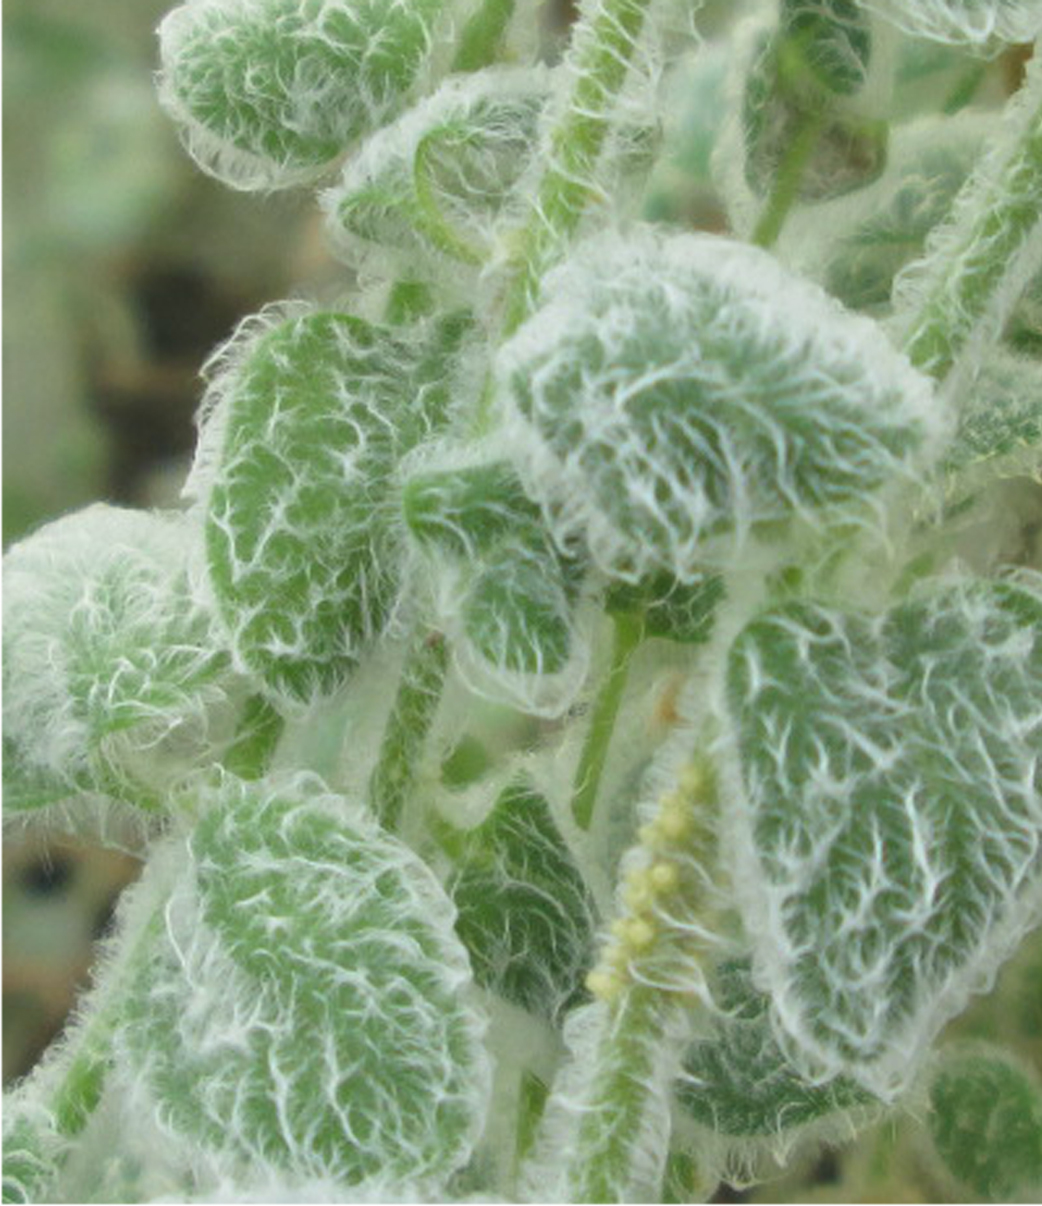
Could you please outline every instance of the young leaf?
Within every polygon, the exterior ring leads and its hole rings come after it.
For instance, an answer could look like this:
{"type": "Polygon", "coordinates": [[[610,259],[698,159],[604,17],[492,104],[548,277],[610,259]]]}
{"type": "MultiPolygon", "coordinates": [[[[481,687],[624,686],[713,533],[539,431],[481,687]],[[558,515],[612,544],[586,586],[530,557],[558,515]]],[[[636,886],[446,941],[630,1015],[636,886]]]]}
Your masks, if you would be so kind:
{"type": "Polygon", "coordinates": [[[946,425],[925,379],[915,373],[874,324],[847,314],[813,285],[789,275],[765,252],[709,235],[667,235],[636,227],[625,234],[592,238],[544,282],[544,304],[499,352],[498,387],[508,410],[509,440],[526,490],[552,519],[559,542],[583,532],[593,558],[610,575],[632,581],[657,570],[692,583],[711,565],[731,562],[745,537],[797,515],[821,524],[861,517],[871,495],[935,456],[946,425]]]}
{"type": "Polygon", "coordinates": [[[610,615],[640,615],[643,636],[663,638],[685,644],[698,645],[708,641],[713,629],[717,608],[727,593],[720,575],[711,575],[691,583],[680,583],[663,572],[634,583],[614,583],[608,591],[605,602],[605,611],[610,615]]]}
{"type": "Polygon", "coordinates": [[[15,751],[13,770],[21,785],[7,804],[18,808],[51,803],[64,784],[65,795],[78,790],[112,791],[146,807],[162,787],[218,755],[231,734],[239,690],[211,617],[191,599],[185,570],[197,533],[185,516],[136,512],[98,504],[51,523],[12,547],[4,557],[4,742],[15,751]]]}
{"type": "Polygon", "coordinates": [[[404,486],[402,504],[406,524],[441,578],[452,579],[443,623],[456,637],[457,658],[466,677],[481,689],[505,693],[512,699],[520,692],[530,707],[558,712],[567,705],[578,686],[582,668],[574,615],[583,572],[582,562],[558,553],[546,532],[538,506],[525,493],[511,465],[504,461],[415,473],[404,486]],[[556,678],[567,685],[563,697],[547,681],[556,678]]]}
{"type": "Polygon", "coordinates": [[[523,782],[506,788],[483,823],[459,837],[463,843],[456,870],[447,887],[459,912],[455,930],[469,952],[475,979],[480,985],[537,1014],[555,1020],[580,999],[583,979],[593,956],[594,919],[593,902],[554,821],[546,800],[523,782]]]}
{"type": "Polygon", "coordinates": [[[358,137],[378,127],[400,109],[430,51],[434,29],[446,5],[444,0],[365,0],[191,0],[170,12],[159,28],[161,61],[160,100],[181,129],[189,151],[202,168],[231,186],[246,189],[285,187],[317,176],[358,137]]]}
{"type": "Polygon", "coordinates": [[[295,1179],[328,1178],[351,1190],[399,1185],[436,1191],[469,1156],[483,1119],[489,1068],[481,1044],[483,1024],[465,1000],[469,974],[465,953],[453,933],[453,908],[424,863],[345,800],[325,793],[318,780],[306,777],[250,785],[227,777],[204,790],[205,814],[188,842],[187,865],[167,911],[167,929],[128,990],[120,1053],[138,1094],[132,1108],[151,1109],[188,1151],[213,1158],[216,1166],[256,1180],[286,1172],[295,1179]]]}
{"type": "Polygon", "coordinates": [[[733,644],[728,663],[728,708],[742,782],[733,838],[740,901],[760,978],[772,994],[777,1021],[791,1039],[791,1058],[813,1075],[847,1074],[880,1096],[890,1097],[906,1084],[925,1045],[996,967],[1037,913],[1042,888],[1036,851],[1042,838],[1042,762],[1042,576],[1026,572],[1012,580],[956,582],[874,618],[797,602],[767,613],[749,624],[733,644]]]}
{"type": "Polygon", "coordinates": [[[935,1149],[954,1178],[982,1200],[995,1202],[1032,1201],[1042,1189],[1042,1093],[1036,1080],[998,1049],[967,1047],[945,1051],[929,1085],[930,1106],[929,1125],[935,1149]]]}
{"type": "Polygon", "coordinates": [[[854,309],[886,306],[897,273],[922,253],[929,232],[946,216],[956,194],[968,176],[994,123],[992,114],[966,113],[954,118],[928,118],[893,131],[888,176],[874,192],[864,218],[830,248],[824,277],[827,290],[854,309]]]}
{"type": "Polygon", "coordinates": [[[234,339],[214,380],[190,489],[206,509],[206,540],[211,585],[239,662],[279,697],[303,702],[338,689],[363,651],[384,627],[398,592],[397,530],[389,503],[390,477],[399,458],[446,418],[452,392],[447,369],[463,329],[461,323],[433,324],[416,332],[378,328],[347,314],[315,312],[287,318],[234,339]]]}
{"type": "Polygon", "coordinates": [[[997,350],[993,352],[972,386],[954,438],[942,463],[951,491],[962,495],[972,483],[982,479],[1029,473],[1042,474],[1042,364],[997,350]]]}
{"type": "Polygon", "coordinates": [[[340,182],[322,196],[334,245],[351,264],[364,262],[368,248],[379,247],[384,258],[389,254],[406,259],[411,272],[421,269],[443,275],[446,259],[479,265],[489,253],[494,224],[532,160],[539,118],[548,96],[548,77],[543,71],[498,69],[447,80],[433,96],[367,141],[361,153],[347,162],[340,182]]]}
{"type": "Polygon", "coordinates": [[[536,527],[540,521],[539,507],[528,498],[509,462],[498,461],[450,470],[436,470],[413,474],[406,482],[402,494],[403,514],[411,535],[424,546],[439,548],[458,557],[473,559],[487,552],[514,530],[536,527]]]}
{"type": "Polygon", "coordinates": [[[716,999],[721,1013],[711,1036],[695,1041],[688,1050],[677,1089],[679,1101],[700,1126],[718,1136],[739,1140],[791,1140],[815,1125],[833,1120],[839,1113],[848,1117],[852,1109],[871,1106],[874,1099],[854,1081],[842,1075],[826,1081],[809,1081],[789,1062],[772,1029],[768,997],[754,989],[748,960],[723,963],[719,970],[716,999]]]}

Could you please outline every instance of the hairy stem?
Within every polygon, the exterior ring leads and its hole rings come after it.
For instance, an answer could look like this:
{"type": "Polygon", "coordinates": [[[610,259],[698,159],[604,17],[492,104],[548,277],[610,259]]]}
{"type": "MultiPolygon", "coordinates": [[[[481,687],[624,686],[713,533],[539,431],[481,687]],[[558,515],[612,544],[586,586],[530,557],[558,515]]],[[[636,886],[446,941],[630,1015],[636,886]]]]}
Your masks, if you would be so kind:
{"type": "Polygon", "coordinates": [[[611,927],[612,936],[587,983],[609,1015],[590,1059],[590,1072],[579,1103],[580,1118],[576,1137],[568,1153],[567,1184],[570,1201],[593,1202],[628,1200],[633,1193],[642,1192],[642,1178],[661,1175],[670,1147],[668,1089],[679,1068],[704,952],[704,866],[712,848],[711,828],[707,828],[705,812],[716,808],[715,777],[708,763],[690,763],[680,772],[676,787],[663,796],[655,819],[639,831],[640,846],[630,864],[622,897],[624,910],[611,927]]]}
{"type": "Polygon", "coordinates": [[[1042,263],[1042,62],[1029,67],[1029,79],[1007,120],[1015,132],[1008,147],[1001,147],[970,178],[954,202],[952,217],[932,234],[927,259],[916,267],[912,309],[904,324],[904,350],[916,366],[939,380],[946,377],[972,341],[997,337],[1009,308],[1017,299],[1018,289],[1042,263]]]}
{"type": "Polygon", "coordinates": [[[527,223],[518,234],[512,259],[513,275],[505,303],[504,333],[509,336],[531,312],[540,279],[576,229],[596,188],[597,164],[610,128],[614,101],[625,80],[634,50],[652,0],[581,0],[579,19],[572,38],[571,88],[557,123],[550,132],[547,165],[529,213],[527,223]]]}
{"type": "Polygon", "coordinates": [[[405,802],[414,784],[423,746],[439,703],[447,669],[448,659],[447,643],[441,633],[428,633],[416,642],[406,659],[397,693],[382,741],[377,763],[369,781],[370,804],[381,823],[390,832],[397,830],[405,802]]]}
{"type": "Polygon", "coordinates": [[[752,236],[752,242],[765,249],[771,248],[779,237],[789,213],[798,198],[804,174],[818,144],[825,122],[824,110],[807,114],[801,127],[789,145],[779,165],[770,194],[752,236]]]}
{"type": "Polygon", "coordinates": [[[452,72],[472,72],[491,65],[496,61],[502,40],[515,8],[515,0],[485,0],[467,21],[462,29],[451,68],[452,72]]]}
{"type": "Polygon", "coordinates": [[[611,660],[608,672],[596,699],[577,769],[573,787],[572,812],[576,823],[585,831],[591,825],[598,793],[609,750],[612,735],[626,685],[631,659],[643,636],[643,621],[639,615],[622,614],[613,618],[614,628],[611,660]]]}

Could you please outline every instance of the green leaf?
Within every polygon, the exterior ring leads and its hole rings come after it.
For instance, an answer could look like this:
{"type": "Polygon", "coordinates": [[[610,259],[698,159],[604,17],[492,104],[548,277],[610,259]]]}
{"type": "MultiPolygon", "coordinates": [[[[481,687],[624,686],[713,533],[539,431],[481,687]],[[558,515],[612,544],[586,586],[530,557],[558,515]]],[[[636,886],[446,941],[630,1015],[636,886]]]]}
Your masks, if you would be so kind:
{"type": "Polygon", "coordinates": [[[880,307],[889,304],[894,278],[903,267],[923,253],[928,233],[947,215],[955,197],[968,176],[993,125],[993,115],[973,112],[954,118],[928,118],[893,131],[891,163],[886,180],[873,193],[870,209],[851,231],[845,233],[829,251],[825,282],[829,291],[853,309],[880,307]]]}
{"type": "Polygon", "coordinates": [[[343,1187],[405,1186],[418,1193],[434,1193],[469,1156],[483,1122],[489,1068],[480,1040],[484,1025],[467,1001],[467,956],[453,932],[453,908],[424,863],[346,800],[326,793],[317,778],[302,777],[248,784],[226,777],[200,794],[205,813],[188,843],[188,860],[167,910],[168,928],[127,991],[121,1059],[164,1126],[196,1160],[208,1154],[228,1170],[257,1179],[281,1171],[297,1179],[328,1178],[343,1187]]]}
{"type": "Polygon", "coordinates": [[[605,602],[605,610],[610,615],[636,614],[641,616],[644,636],[663,638],[685,644],[698,645],[708,641],[714,626],[717,608],[727,593],[724,582],[720,575],[711,575],[689,584],[680,582],[663,573],[657,573],[636,583],[614,583],[609,590],[605,602]]]}
{"type": "Polygon", "coordinates": [[[159,29],[161,59],[160,100],[181,128],[190,151],[204,169],[236,188],[280,188],[313,178],[360,136],[378,127],[401,108],[430,50],[433,28],[445,7],[444,0],[411,0],[407,5],[390,0],[197,0],[170,11],[159,29]]]}
{"type": "Polygon", "coordinates": [[[942,464],[951,494],[963,495],[983,479],[1033,473],[1042,477],[1042,363],[996,350],[990,357],[968,391],[966,407],[961,414],[958,428],[942,464]]]}
{"type": "Polygon", "coordinates": [[[446,260],[479,265],[491,251],[494,227],[533,158],[539,119],[549,93],[548,75],[543,71],[496,68],[475,75],[450,78],[428,99],[367,141],[360,154],[347,161],[341,180],[322,197],[334,245],[350,263],[363,262],[368,248],[379,247],[384,258],[389,254],[407,260],[411,269],[444,274],[446,260]]]}
{"type": "Polygon", "coordinates": [[[30,813],[56,805],[67,799],[74,790],[67,781],[55,776],[38,766],[25,762],[21,748],[16,741],[5,734],[3,738],[2,772],[3,776],[3,811],[6,818],[19,813],[30,813]]]}
{"type": "Polygon", "coordinates": [[[875,325],[844,312],[813,285],[786,272],[773,257],[755,248],[711,235],[668,234],[636,226],[623,237],[610,233],[589,240],[543,282],[541,307],[500,350],[495,370],[508,421],[507,440],[527,493],[541,504],[559,545],[581,532],[593,558],[609,575],[632,581],[659,570],[688,583],[703,577],[708,567],[731,562],[750,533],[765,535],[795,516],[824,525],[864,516],[870,494],[916,472],[912,467],[935,456],[947,423],[926,380],[916,375],[875,325]]]}
{"type": "Polygon", "coordinates": [[[749,961],[737,959],[723,964],[718,970],[716,1002],[721,1012],[712,1035],[690,1044],[677,1088],[678,1099],[697,1124],[719,1136],[737,1139],[781,1139],[785,1132],[805,1131],[814,1124],[833,1120],[839,1112],[849,1117],[851,1109],[871,1106],[875,1099],[845,1075],[824,1081],[809,1081],[793,1066],[776,1037],[769,1014],[770,998],[754,989],[749,961]]]}
{"type": "Polygon", "coordinates": [[[354,668],[361,654],[383,630],[399,589],[399,538],[390,503],[391,477],[399,458],[445,421],[451,398],[449,366],[465,325],[455,319],[409,331],[376,327],[350,315],[317,311],[289,318],[240,338],[213,384],[210,418],[203,428],[192,489],[204,504],[210,581],[239,662],[278,697],[304,702],[337,689],[354,668]]]}
{"type": "Polygon", "coordinates": [[[422,544],[442,549],[457,556],[472,559],[489,551],[500,541],[519,529],[537,529],[541,522],[538,506],[528,498],[509,462],[498,461],[451,470],[437,470],[414,474],[406,481],[402,494],[403,514],[411,535],[422,544]]]}
{"type": "Polygon", "coordinates": [[[555,1020],[581,998],[583,980],[593,958],[594,905],[544,798],[523,782],[508,787],[498,799],[485,822],[460,836],[465,840],[448,888],[459,912],[455,927],[470,956],[476,982],[534,1013],[555,1020]]]}
{"type": "Polygon", "coordinates": [[[1036,1080],[998,1049],[967,1047],[944,1051],[928,1088],[931,1111],[928,1121],[934,1145],[946,1167],[961,1185],[986,1202],[1033,1201],[1042,1189],[1042,1093],[1036,1080]]]}
{"type": "Polygon", "coordinates": [[[735,812],[734,847],[740,902],[760,980],[772,995],[777,1021],[792,1040],[792,1052],[811,1074],[848,1074],[879,1096],[890,1097],[906,1084],[925,1045],[999,964],[1037,911],[1042,833],[1042,575],[1027,572],[1007,581],[955,581],[876,617],[794,602],[750,622],[734,643],[728,659],[728,710],[744,789],[735,812]]]}
{"type": "Polygon", "coordinates": [[[801,77],[785,81],[790,84],[808,86],[837,95],[848,95],[859,90],[865,82],[872,51],[872,34],[870,20],[857,0],[786,0],[782,0],[779,31],[782,40],[788,44],[788,53],[795,60],[789,68],[791,72],[799,71],[801,77]]]}
{"type": "Polygon", "coordinates": [[[58,789],[115,792],[146,808],[156,793],[197,766],[215,758],[231,736],[241,685],[232,674],[212,617],[190,597],[187,575],[188,560],[198,534],[186,516],[151,514],[97,504],[51,523],[11,548],[4,558],[4,729],[7,745],[15,750],[16,776],[21,782],[12,802],[16,808],[53,798],[58,789]]]}
{"type": "Polygon", "coordinates": [[[65,1153],[63,1143],[53,1128],[53,1121],[43,1109],[33,1107],[24,1097],[20,1102],[13,1094],[4,1098],[2,1196],[3,1204],[27,1203],[52,1200],[53,1187],[65,1153]]]}

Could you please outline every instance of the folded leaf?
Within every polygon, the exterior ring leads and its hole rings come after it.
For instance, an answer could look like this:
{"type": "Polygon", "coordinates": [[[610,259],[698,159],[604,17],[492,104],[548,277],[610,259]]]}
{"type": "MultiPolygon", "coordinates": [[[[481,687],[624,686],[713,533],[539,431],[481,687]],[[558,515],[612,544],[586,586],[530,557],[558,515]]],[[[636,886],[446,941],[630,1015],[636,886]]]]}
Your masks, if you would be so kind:
{"type": "Polygon", "coordinates": [[[183,515],[159,515],[96,504],[45,526],[10,549],[4,559],[4,741],[16,751],[14,773],[21,784],[8,804],[20,808],[53,802],[60,789],[112,791],[146,807],[154,802],[154,794],[197,766],[212,761],[231,738],[242,685],[233,676],[212,616],[190,597],[186,570],[197,535],[193,524],[183,515]]]}

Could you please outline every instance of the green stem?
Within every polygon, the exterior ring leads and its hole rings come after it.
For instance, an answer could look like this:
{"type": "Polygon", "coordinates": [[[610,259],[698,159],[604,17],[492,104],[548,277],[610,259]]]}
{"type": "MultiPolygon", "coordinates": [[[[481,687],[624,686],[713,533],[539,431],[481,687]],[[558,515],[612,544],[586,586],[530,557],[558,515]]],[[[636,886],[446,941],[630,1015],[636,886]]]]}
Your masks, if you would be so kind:
{"type": "Polygon", "coordinates": [[[518,234],[512,259],[513,277],[505,299],[504,334],[509,336],[530,314],[540,279],[576,229],[596,187],[596,167],[609,130],[614,101],[625,80],[636,42],[652,0],[582,0],[579,18],[572,39],[572,87],[556,127],[550,133],[547,166],[529,212],[527,223],[518,234]]]}
{"type": "MultiPolygon", "coordinates": [[[[914,365],[939,380],[947,376],[982,323],[988,320],[999,301],[1014,302],[1006,286],[1012,272],[1021,272],[1029,261],[1036,264],[1042,253],[1042,65],[1032,65],[1023,101],[1023,113],[1009,116],[1019,127],[1008,152],[996,171],[983,170],[973,174],[954,202],[952,219],[934,237],[936,250],[923,269],[924,288],[906,327],[905,350],[914,365]]],[[[1002,315],[994,314],[997,334],[1002,315]]]]}
{"type": "Polygon", "coordinates": [[[461,31],[451,69],[452,72],[472,72],[493,64],[498,57],[502,40],[515,8],[515,0],[485,0],[467,21],[461,31]]]}
{"type": "Polygon", "coordinates": [[[590,826],[616,720],[625,688],[631,659],[643,636],[643,619],[640,615],[621,614],[613,617],[614,628],[611,661],[608,672],[596,700],[575,776],[572,803],[573,816],[580,829],[587,830],[590,826]]]}
{"type": "Polygon", "coordinates": [[[665,1161],[670,1143],[669,1129],[649,1131],[656,1110],[668,1111],[668,1089],[679,1068],[691,1009],[698,1001],[691,991],[704,945],[697,935],[705,928],[705,870],[716,858],[710,816],[718,807],[715,771],[703,756],[679,770],[675,786],[662,796],[656,818],[639,831],[641,858],[629,861],[624,888],[619,895],[623,908],[587,984],[606,1012],[604,1028],[589,1058],[590,1071],[581,1097],[577,1134],[568,1151],[566,1172],[568,1200],[582,1202],[630,1201],[630,1194],[643,1189],[634,1178],[635,1152],[652,1140],[665,1161]]]}
{"type": "Polygon", "coordinates": [[[633,1165],[634,1146],[640,1141],[649,1097],[649,1086],[657,1079],[655,1065],[658,1053],[672,1035],[671,1013],[677,1012],[677,1002],[665,1000],[661,992],[648,986],[634,985],[619,1002],[595,1058],[598,1071],[589,1095],[577,1138],[569,1183],[569,1200],[582,1203],[606,1203],[619,1200],[619,1187],[626,1184],[633,1165]]]}
{"type": "Polygon", "coordinates": [[[797,201],[804,174],[818,144],[825,122],[824,109],[807,114],[802,125],[788,147],[779,165],[770,194],[752,236],[752,242],[767,250],[774,245],[793,206],[797,201]]]}
{"type": "Polygon", "coordinates": [[[398,827],[405,802],[414,784],[423,746],[439,703],[448,665],[447,643],[441,633],[429,633],[416,644],[407,658],[389,720],[385,730],[377,762],[369,781],[369,797],[371,806],[384,827],[393,833],[398,827]]]}

